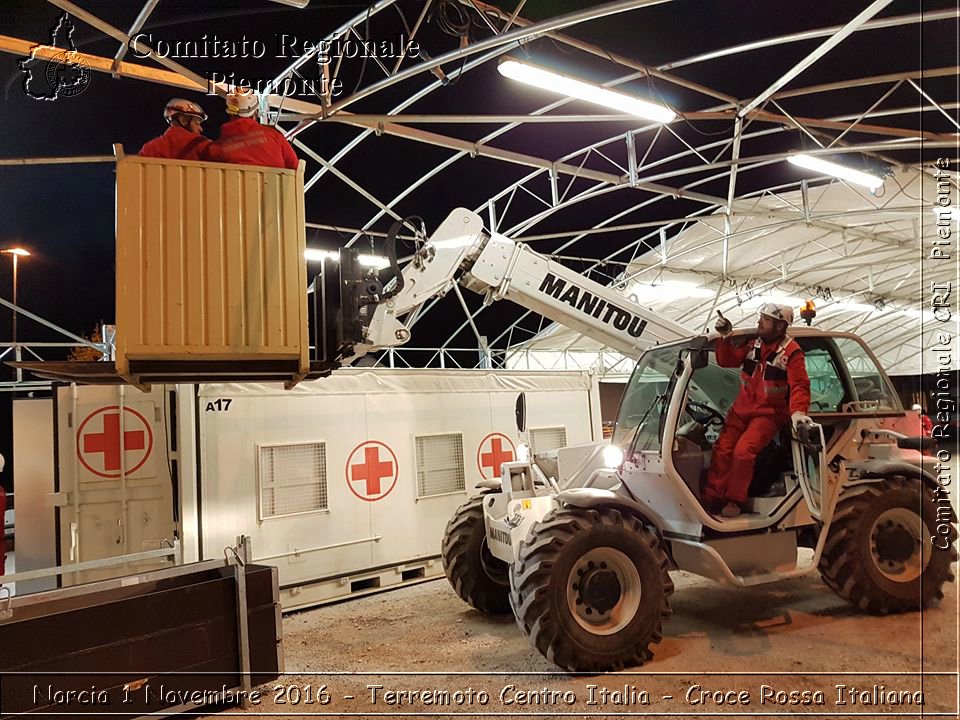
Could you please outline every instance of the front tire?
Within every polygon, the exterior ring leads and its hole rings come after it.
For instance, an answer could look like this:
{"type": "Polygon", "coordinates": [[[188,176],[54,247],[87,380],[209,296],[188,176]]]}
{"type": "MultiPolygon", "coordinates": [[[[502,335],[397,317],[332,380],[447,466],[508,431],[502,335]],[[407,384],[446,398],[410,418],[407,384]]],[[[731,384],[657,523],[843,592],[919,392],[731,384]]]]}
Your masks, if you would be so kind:
{"type": "Polygon", "coordinates": [[[518,563],[510,570],[511,601],[517,621],[529,640],[545,657],[566,670],[600,672],[638,665],[653,657],[648,645],[660,641],[663,619],[671,614],[669,599],[674,587],[667,571],[668,561],[656,535],[635,517],[610,508],[590,509],[568,507],[553,510],[533,527],[520,547],[518,563]]]}
{"type": "Polygon", "coordinates": [[[932,536],[934,529],[942,523],[932,491],[919,480],[911,480],[901,476],[893,476],[882,481],[856,487],[838,502],[819,565],[822,578],[838,595],[864,611],[879,614],[895,613],[918,610],[943,597],[942,585],[954,579],[950,566],[957,556],[953,543],[957,536],[956,521],[951,508],[949,512],[949,547],[941,550],[933,545],[932,536]]]}
{"type": "Polygon", "coordinates": [[[477,610],[492,615],[510,614],[508,565],[492,555],[487,545],[483,506],[484,494],[469,500],[458,508],[446,527],[441,554],[444,571],[449,582],[458,596],[477,610]]]}

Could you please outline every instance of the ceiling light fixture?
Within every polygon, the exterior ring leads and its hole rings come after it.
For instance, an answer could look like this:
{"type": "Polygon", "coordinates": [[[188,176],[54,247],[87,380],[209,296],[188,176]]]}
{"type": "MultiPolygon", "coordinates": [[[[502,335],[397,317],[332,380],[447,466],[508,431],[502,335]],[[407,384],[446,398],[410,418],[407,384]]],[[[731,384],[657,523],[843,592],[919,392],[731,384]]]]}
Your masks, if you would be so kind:
{"type": "Polygon", "coordinates": [[[508,57],[499,63],[498,69],[501,74],[511,79],[564,95],[596,104],[660,123],[667,123],[676,119],[676,113],[665,106],[651,102],[564,75],[508,57]]]}
{"type": "Polygon", "coordinates": [[[310,0],[272,0],[273,2],[298,8],[299,9],[303,9],[309,4],[310,0]]]}
{"type": "Polygon", "coordinates": [[[806,169],[825,174],[874,190],[883,185],[883,178],[817,157],[802,153],[788,156],[787,160],[792,164],[806,169]]]}
{"type": "Polygon", "coordinates": [[[645,303],[668,302],[687,299],[697,299],[715,296],[715,292],[692,282],[675,280],[668,280],[657,283],[645,283],[639,282],[631,284],[625,294],[633,301],[645,303]]]}
{"type": "Polygon", "coordinates": [[[741,307],[749,309],[756,309],[765,304],[770,303],[785,304],[795,307],[799,307],[805,303],[806,299],[797,296],[777,295],[757,295],[752,297],[745,299],[740,302],[741,307]]]}
{"type": "Polygon", "coordinates": [[[952,206],[934,206],[932,209],[933,213],[937,216],[937,220],[941,223],[945,222],[960,222],[960,207],[952,206]]]}
{"type": "MultiPolygon", "coordinates": [[[[389,259],[383,256],[379,256],[370,254],[358,254],[357,259],[358,265],[379,269],[384,269],[389,267],[390,263],[389,259]]],[[[321,261],[327,258],[337,263],[340,258],[340,252],[308,248],[304,252],[304,258],[308,261],[321,261]]]]}

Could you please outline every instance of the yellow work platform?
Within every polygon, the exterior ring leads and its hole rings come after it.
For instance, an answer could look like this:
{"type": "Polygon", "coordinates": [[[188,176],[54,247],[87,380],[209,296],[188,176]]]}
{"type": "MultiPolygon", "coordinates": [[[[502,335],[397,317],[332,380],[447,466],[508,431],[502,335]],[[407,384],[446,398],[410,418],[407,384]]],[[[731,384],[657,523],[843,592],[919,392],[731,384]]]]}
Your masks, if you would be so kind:
{"type": "Polygon", "coordinates": [[[328,374],[333,364],[309,362],[303,182],[305,164],[301,161],[297,170],[230,164],[148,158],[125,155],[122,147],[116,144],[116,363],[20,362],[16,366],[51,379],[89,383],[199,382],[241,380],[284,381],[289,387],[306,378],[328,374]]]}

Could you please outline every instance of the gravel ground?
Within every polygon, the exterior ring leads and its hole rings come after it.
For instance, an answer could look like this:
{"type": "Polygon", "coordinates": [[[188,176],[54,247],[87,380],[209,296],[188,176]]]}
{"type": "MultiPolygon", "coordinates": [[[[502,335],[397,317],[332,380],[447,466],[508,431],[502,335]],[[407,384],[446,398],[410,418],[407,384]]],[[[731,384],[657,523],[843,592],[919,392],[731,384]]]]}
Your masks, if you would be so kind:
{"type": "Polygon", "coordinates": [[[290,615],[283,620],[286,673],[277,683],[262,687],[262,700],[246,712],[281,717],[302,714],[366,717],[403,717],[430,715],[571,717],[705,715],[718,713],[784,715],[809,712],[824,717],[855,714],[858,718],[892,712],[957,717],[958,607],[956,584],[949,584],[941,606],[921,613],[881,617],[866,616],[847,605],[813,576],[750,589],[729,588],[685,573],[674,573],[673,613],[652,661],[629,672],[595,676],[563,674],[532,648],[510,617],[488,618],[461,602],[444,579],[290,615]],[[890,704],[889,691],[912,693],[921,691],[924,705],[890,704]],[[450,704],[441,704],[445,697],[424,697],[422,691],[450,692],[450,704]],[[790,704],[790,691],[797,691],[796,700],[813,704],[790,704]]]}

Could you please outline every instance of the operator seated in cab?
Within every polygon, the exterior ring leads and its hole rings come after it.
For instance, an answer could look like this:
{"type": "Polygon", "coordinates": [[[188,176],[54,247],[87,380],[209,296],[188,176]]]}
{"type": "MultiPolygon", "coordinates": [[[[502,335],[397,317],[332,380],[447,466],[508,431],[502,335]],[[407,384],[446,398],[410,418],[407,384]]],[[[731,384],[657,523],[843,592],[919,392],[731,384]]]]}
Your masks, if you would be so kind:
{"type": "Polygon", "coordinates": [[[726,518],[739,516],[748,494],[757,456],[793,415],[798,422],[811,421],[807,416],[810,400],[810,384],[805,365],[804,354],[797,342],[785,332],[793,321],[793,310],[790,306],[767,303],[759,308],[757,327],[758,337],[752,342],[737,342],[728,338],[733,329],[731,322],[719,312],[715,328],[721,336],[715,346],[717,363],[724,367],[740,367],[741,388],[726,418],[722,431],[713,447],[711,464],[704,496],[708,509],[726,518]]]}

